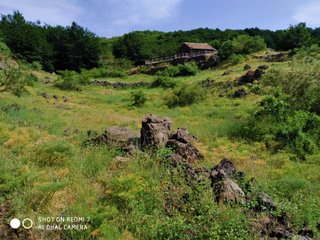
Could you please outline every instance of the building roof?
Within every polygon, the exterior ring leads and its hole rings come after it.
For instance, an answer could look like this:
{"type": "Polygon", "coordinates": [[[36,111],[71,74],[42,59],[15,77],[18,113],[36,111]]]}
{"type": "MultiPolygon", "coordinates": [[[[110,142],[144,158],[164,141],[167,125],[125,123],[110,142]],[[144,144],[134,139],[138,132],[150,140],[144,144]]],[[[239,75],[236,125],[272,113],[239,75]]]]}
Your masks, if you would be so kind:
{"type": "Polygon", "coordinates": [[[194,49],[209,50],[217,50],[211,46],[207,43],[196,43],[184,42],[183,44],[190,48],[190,49],[194,49]]]}

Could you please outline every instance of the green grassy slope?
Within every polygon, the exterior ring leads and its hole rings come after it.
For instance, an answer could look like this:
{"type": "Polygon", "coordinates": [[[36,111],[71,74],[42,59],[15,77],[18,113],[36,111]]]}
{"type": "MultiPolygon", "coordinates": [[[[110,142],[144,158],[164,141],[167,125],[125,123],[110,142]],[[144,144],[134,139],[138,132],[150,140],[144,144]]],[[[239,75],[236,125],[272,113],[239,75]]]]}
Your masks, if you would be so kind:
{"type": "MultiPolygon", "coordinates": [[[[308,222],[312,228],[316,230],[316,221],[320,219],[320,165],[315,161],[300,162],[290,160],[291,155],[285,152],[270,155],[263,142],[249,143],[235,136],[242,123],[256,108],[261,96],[251,93],[240,99],[231,98],[226,95],[221,97],[215,88],[209,90],[204,101],[189,106],[170,109],[165,104],[164,100],[169,91],[158,88],[143,88],[148,100],[141,108],[130,107],[130,93],[139,89],[116,89],[90,85],[83,87],[81,92],[61,91],[52,85],[42,83],[47,73],[38,73],[40,80],[33,87],[28,87],[29,93],[19,98],[9,93],[0,94],[0,109],[16,104],[20,105],[20,111],[9,107],[6,111],[0,110],[0,202],[10,201],[12,210],[15,216],[21,219],[28,217],[36,220],[40,216],[73,216],[90,217],[89,229],[82,231],[53,231],[43,232],[33,229],[30,234],[38,239],[152,239],[255,239],[256,235],[250,231],[249,218],[238,208],[218,206],[213,202],[210,189],[206,187],[197,191],[186,185],[177,171],[171,174],[159,164],[162,152],[153,157],[139,154],[134,160],[124,163],[114,160],[118,152],[105,146],[84,147],[83,143],[87,137],[86,132],[91,129],[101,133],[108,127],[115,125],[128,126],[138,133],[143,117],[148,113],[170,117],[173,122],[173,128],[185,127],[199,140],[196,145],[205,156],[205,161],[197,164],[210,168],[219,162],[223,157],[227,157],[234,162],[238,169],[246,173],[248,178],[254,177],[262,189],[270,194],[278,203],[280,208],[290,213],[294,226],[299,227],[308,222]],[[191,195],[191,202],[182,203],[181,197],[185,191],[191,195]],[[48,100],[40,96],[44,91],[51,96],[48,100]],[[172,205],[164,206],[169,195],[172,205]],[[69,101],[64,103],[61,96],[67,96],[69,101]],[[57,95],[59,99],[53,99],[51,95],[57,95]],[[170,211],[166,212],[166,206],[170,211]]],[[[192,77],[181,77],[176,80],[187,82],[197,82],[210,78],[224,83],[246,73],[241,64],[230,68],[235,71],[226,77],[221,74],[227,69],[205,70],[192,77]]],[[[144,75],[136,75],[120,80],[130,82],[141,81],[152,81],[152,77],[144,75]]],[[[251,59],[248,63],[254,68],[264,63],[251,59]]],[[[287,63],[268,64],[272,68],[280,68],[287,63]]],[[[111,81],[119,81],[119,79],[107,79],[111,81]]]]}

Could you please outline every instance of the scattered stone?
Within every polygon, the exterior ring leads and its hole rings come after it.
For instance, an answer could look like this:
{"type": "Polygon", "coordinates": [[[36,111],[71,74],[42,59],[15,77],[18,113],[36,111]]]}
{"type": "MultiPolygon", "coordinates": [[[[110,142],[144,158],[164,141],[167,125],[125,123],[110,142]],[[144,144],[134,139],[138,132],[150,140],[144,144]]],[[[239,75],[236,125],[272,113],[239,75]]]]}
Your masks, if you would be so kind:
{"type": "Polygon", "coordinates": [[[45,84],[49,84],[52,83],[53,79],[52,81],[52,78],[48,77],[46,77],[44,82],[45,84]]]}
{"type": "Polygon", "coordinates": [[[64,136],[70,136],[71,132],[70,128],[66,128],[64,131],[64,136]]]}
{"type": "Polygon", "coordinates": [[[270,234],[269,237],[280,239],[292,239],[295,235],[292,231],[292,229],[287,229],[282,226],[280,226],[276,227],[270,234]]]}
{"type": "Polygon", "coordinates": [[[238,83],[238,84],[243,85],[248,83],[252,83],[256,80],[259,80],[261,77],[265,72],[261,69],[256,69],[255,71],[251,70],[250,70],[244,75],[237,79],[238,83]]]}
{"type": "Polygon", "coordinates": [[[128,145],[128,144],[135,143],[137,136],[130,128],[126,127],[117,126],[113,126],[105,130],[105,133],[100,136],[97,137],[96,140],[109,145],[118,146],[124,147],[128,145]]]}
{"type": "Polygon", "coordinates": [[[270,67],[267,65],[261,65],[257,67],[259,68],[257,69],[266,70],[270,67]]]}
{"type": "Polygon", "coordinates": [[[98,135],[97,131],[93,130],[92,131],[91,129],[87,131],[87,136],[91,138],[94,137],[96,137],[98,135]]]}
{"type": "Polygon", "coordinates": [[[145,87],[150,85],[150,83],[146,82],[137,82],[133,83],[119,82],[111,82],[104,80],[94,80],[89,83],[104,86],[110,86],[117,89],[122,88],[139,87],[145,87]]]}
{"type": "Polygon", "coordinates": [[[213,191],[215,194],[215,200],[219,203],[230,203],[241,204],[245,204],[245,195],[241,188],[234,181],[229,178],[226,178],[214,184],[213,185],[213,191]]]}
{"type": "Polygon", "coordinates": [[[233,177],[236,173],[237,172],[235,167],[232,162],[228,159],[225,158],[217,165],[211,170],[210,176],[212,183],[215,183],[222,180],[222,179],[227,178],[233,177]]]}
{"type": "Polygon", "coordinates": [[[49,93],[44,92],[40,95],[44,98],[49,99],[50,98],[48,94],[49,93]]]}
{"type": "Polygon", "coordinates": [[[312,229],[311,229],[307,226],[305,225],[303,228],[298,231],[298,235],[305,237],[313,238],[314,237],[314,233],[312,229]]]}
{"type": "Polygon", "coordinates": [[[17,112],[20,111],[21,107],[19,104],[15,103],[12,103],[14,104],[4,106],[2,107],[2,111],[6,112],[13,111],[17,112]]]}
{"type": "Polygon", "coordinates": [[[244,70],[250,70],[251,68],[251,66],[247,64],[244,66],[244,70]]]}
{"type": "Polygon", "coordinates": [[[204,80],[199,83],[202,88],[206,89],[210,88],[214,86],[215,80],[211,79],[206,79],[208,80],[204,80]]]}
{"type": "Polygon", "coordinates": [[[53,95],[52,97],[57,100],[60,98],[56,95],[53,95]]]}
{"type": "Polygon", "coordinates": [[[69,100],[67,96],[63,96],[63,98],[62,96],[63,102],[69,102],[69,100]]]}
{"type": "Polygon", "coordinates": [[[241,89],[235,91],[233,95],[231,96],[234,98],[239,98],[243,97],[247,95],[247,93],[245,89],[241,88],[241,89]]]}
{"type": "Polygon", "coordinates": [[[181,158],[190,163],[190,162],[194,162],[197,160],[203,159],[204,158],[203,154],[191,143],[195,140],[195,137],[189,135],[188,131],[184,128],[178,128],[178,130],[173,134],[172,134],[167,142],[166,147],[172,148],[174,150],[175,154],[179,155],[181,158]]]}
{"type": "Polygon", "coordinates": [[[224,76],[229,75],[233,73],[235,71],[231,70],[227,70],[221,75],[224,76]]]}
{"type": "Polygon", "coordinates": [[[171,128],[172,121],[168,118],[160,118],[151,114],[145,117],[142,122],[141,135],[141,149],[143,150],[152,149],[156,149],[165,146],[169,138],[169,131],[171,128]]]}
{"type": "Polygon", "coordinates": [[[276,210],[276,205],[274,201],[272,200],[270,196],[265,193],[259,193],[257,197],[257,202],[258,204],[256,209],[259,211],[264,211],[264,210],[268,211],[272,211],[276,210]]]}

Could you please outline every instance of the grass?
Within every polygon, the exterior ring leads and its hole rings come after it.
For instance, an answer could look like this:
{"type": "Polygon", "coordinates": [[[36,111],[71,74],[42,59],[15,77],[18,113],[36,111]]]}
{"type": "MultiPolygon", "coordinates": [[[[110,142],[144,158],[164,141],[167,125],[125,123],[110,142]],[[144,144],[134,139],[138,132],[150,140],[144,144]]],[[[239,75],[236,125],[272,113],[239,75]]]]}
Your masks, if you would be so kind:
{"type": "MultiPolygon", "coordinates": [[[[62,91],[49,84],[45,86],[41,81],[28,88],[29,94],[19,98],[7,93],[0,95],[0,108],[16,103],[22,107],[19,111],[0,111],[0,202],[10,197],[14,214],[20,218],[28,217],[35,219],[40,216],[77,216],[90,217],[90,228],[84,231],[48,232],[43,236],[34,230],[32,234],[40,239],[50,239],[59,236],[65,239],[194,239],[192,234],[196,234],[197,239],[254,239],[245,214],[237,208],[219,207],[212,200],[210,189],[202,189],[197,192],[185,184],[177,171],[172,178],[168,169],[163,168],[158,157],[139,155],[130,162],[120,163],[115,160],[116,151],[105,147],[83,147],[83,142],[89,129],[102,133],[108,127],[115,125],[129,126],[136,132],[140,130],[142,118],[148,113],[170,117],[173,122],[173,128],[185,127],[198,138],[197,146],[205,155],[205,161],[197,164],[211,168],[226,156],[236,164],[237,168],[258,181],[262,189],[275,198],[281,207],[292,215],[295,226],[302,226],[305,221],[316,231],[316,221],[320,220],[319,210],[320,196],[320,164],[311,157],[307,162],[292,161],[289,153],[284,152],[270,155],[262,143],[249,143],[236,136],[242,123],[255,109],[261,97],[253,94],[237,100],[225,96],[221,98],[215,89],[209,91],[204,101],[185,107],[168,108],[165,104],[165,99],[171,89],[151,88],[143,89],[148,102],[138,108],[131,106],[130,89],[123,90],[90,85],[82,87],[82,92],[62,91]],[[186,191],[193,199],[191,203],[181,203],[182,196],[186,191]],[[171,202],[169,214],[164,211],[164,206],[167,201],[171,202]],[[44,92],[48,93],[51,98],[47,100],[38,94],[44,92]],[[69,102],[62,102],[62,96],[68,96],[69,102]],[[51,95],[57,95],[60,99],[54,100],[51,95]]],[[[195,83],[209,78],[224,83],[244,74],[243,63],[229,68],[234,69],[233,73],[227,76],[222,76],[227,67],[202,71],[195,76],[177,78],[178,82],[195,83]]],[[[144,81],[153,82],[153,77],[145,75],[135,75],[120,79],[116,78],[107,80],[133,82],[144,81]]],[[[254,68],[264,63],[251,59],[247,63],[254,68]]],[[[287,63],[280,63],[269,67],[280,68],[287,63]]],[[[45,77],[45,73],[39,73],[40,79],[45,77]]]]}

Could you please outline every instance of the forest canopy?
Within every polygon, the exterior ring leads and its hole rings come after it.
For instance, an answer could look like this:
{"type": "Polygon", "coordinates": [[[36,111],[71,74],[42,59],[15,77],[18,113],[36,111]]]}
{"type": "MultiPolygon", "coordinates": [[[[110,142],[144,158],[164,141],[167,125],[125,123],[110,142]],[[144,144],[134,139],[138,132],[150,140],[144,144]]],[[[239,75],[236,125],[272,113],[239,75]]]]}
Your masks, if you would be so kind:
{"type": "Polygon", "coordinates": [[[120,37],[108,38],[102,38],[97,36],[93,33],[74,22],[68,27],[43,25],[40,21],[34,22],[26,21],[22,14],[17,11],[12,14],[6,15],[2,15],[0,23],[0,37],[16,56],[28,62],[38,62],[42,65],[44,70],[50,71],[65,70],[72,70],[79,71],[82,69],[89,69],[100,66],[104,59],[113,61],[116,59],[124,59],[132,61],[138,64],[143,63],[147,59],[171,55],[175,54],[179,49],[183,42],[207,42],[219,50],[222,59],[226,59],[234,55],[244,55],[263,50],[267,47],[277,50],[293,50],[297,48],[308,47],[313,44],[320,44],[320,28],[312,29],[307,27],[305,23],[301,23],[291,26],[287,29],[274,31],[255,28],[249,28],[242,30],[226,30],[203,28],[187,31],[164,32],[156,31],[139,31],[131,32],[120,37]]]}

